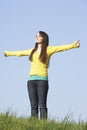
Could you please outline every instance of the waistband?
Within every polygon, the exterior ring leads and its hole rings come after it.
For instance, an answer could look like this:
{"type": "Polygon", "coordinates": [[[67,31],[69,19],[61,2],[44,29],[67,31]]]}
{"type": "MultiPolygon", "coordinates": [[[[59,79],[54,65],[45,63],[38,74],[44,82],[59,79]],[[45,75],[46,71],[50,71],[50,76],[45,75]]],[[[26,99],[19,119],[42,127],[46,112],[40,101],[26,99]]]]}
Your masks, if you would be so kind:
{"type": "Polygon", "coordinates": [[[48,76],[43,76],[31,75],[33,76],[28,76],[28,80],[48,80],[48,76]]]}

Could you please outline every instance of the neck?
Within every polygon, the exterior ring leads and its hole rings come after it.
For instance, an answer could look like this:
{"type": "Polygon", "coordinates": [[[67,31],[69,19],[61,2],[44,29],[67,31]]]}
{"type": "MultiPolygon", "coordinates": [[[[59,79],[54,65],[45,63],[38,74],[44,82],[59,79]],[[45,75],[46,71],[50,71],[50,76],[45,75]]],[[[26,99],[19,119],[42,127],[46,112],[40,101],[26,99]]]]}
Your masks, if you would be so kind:
{"type": "Polygon", "coordinates": [[[42,44],[38,44],[38,48],[41,48],[42,44]]]}
{"type": "Polygon", "coordinates": [[[42,44],[38,44],[37,52],[40,52],[41,50],[42,44]]]}

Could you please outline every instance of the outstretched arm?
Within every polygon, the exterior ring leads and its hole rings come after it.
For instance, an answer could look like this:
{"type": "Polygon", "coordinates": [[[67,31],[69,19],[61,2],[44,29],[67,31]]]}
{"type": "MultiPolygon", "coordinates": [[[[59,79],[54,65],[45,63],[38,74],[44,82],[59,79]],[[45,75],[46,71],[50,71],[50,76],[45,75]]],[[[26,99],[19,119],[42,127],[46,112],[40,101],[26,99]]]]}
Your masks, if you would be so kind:
{"type": "Polygon", "coordinates": [[[6,51],[4,52],[4,56],[8,57],[9,56],[20,56],[18,57],[23,56],[29,56],[32,50],[33,49],[28,49],[30,50],[17,51],[6,51]]]}
{"type": "Polygon", "coordinates": [[[80,41],[78,40],[76,41],[72,44],[67,45],[59,46],[59,50],[57,51],[66,51],[70,49],[77,48],[81,47],[80,46],[80,41]]]}
{"type": "Polygon", "coordinates": [[[49,46],[48,49],[48,53],[51,55],[57,52],[65,51],[75,48],[79,48],[80,47],[80,43],[78,39],[77,41],[76,41],[72,44],[65,45],[59,46],[49,46]]]}

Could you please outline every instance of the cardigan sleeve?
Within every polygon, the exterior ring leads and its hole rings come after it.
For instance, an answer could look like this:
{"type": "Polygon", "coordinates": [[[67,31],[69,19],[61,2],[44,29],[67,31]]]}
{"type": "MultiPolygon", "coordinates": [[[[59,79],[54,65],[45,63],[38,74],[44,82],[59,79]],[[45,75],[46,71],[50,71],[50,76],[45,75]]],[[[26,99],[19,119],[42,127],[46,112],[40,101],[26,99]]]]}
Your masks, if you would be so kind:
{"type": "Polygon", "coordinates": [[[58,52],[65,51],[75,48],[78,48],[77,43],[77,41],[76,41],[72,44],[65,45],[59,46],[48,46],[47,52],[50,56],[51,55],[58,52]]]}
{"type": "Polygon", "coordinates": [[[28,50],[16,51],[5,51],[4,54],[6,56],[20,56],[18,57],[23,56],[28,56],[32,53],[30,52],[34,49],[30,49],[28,50]]]}

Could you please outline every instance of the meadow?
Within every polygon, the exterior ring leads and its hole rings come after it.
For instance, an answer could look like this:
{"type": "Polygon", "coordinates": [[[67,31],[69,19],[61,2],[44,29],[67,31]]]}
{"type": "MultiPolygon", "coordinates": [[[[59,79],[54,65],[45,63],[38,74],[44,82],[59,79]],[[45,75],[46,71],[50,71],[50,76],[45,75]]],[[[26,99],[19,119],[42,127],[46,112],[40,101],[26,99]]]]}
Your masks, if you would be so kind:
{"type": "Polygon", "coordinates": [[[51,120],[53,119],[41,120],[37,119],[28,117],[17,117],[17,115],[13,113],[14,114],[10,114],[10,112],[8,111],[4,113],[0,113],[0,130],[87,130],[87,122],[81,121],[80,120],[77,122],[76,122],[70,118],[70,116],[68,115],[63,119],[59,121],[54,120],[56,119],[51,120]]]}

